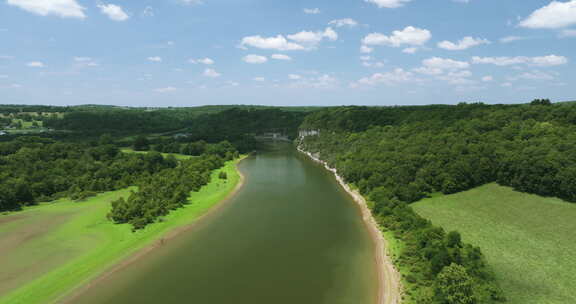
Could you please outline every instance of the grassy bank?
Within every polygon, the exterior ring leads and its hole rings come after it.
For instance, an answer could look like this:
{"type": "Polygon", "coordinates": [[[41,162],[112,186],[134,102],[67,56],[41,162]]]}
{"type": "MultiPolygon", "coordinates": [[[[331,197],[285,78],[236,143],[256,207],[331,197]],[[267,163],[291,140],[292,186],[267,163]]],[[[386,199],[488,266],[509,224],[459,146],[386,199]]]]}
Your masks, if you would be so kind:
{"type": "Polygon", "coordinates": [[[512,189],[494,184],[490,184],[472,190],[453,195],[441,196],[423,200],[413,205],[416,212],[448,230],[457,230],[462,233],[463,239],[481,247],[487,259],[497,276],[510,304],[553,304],[576,303],[576,295],[573,287],[576,280],[576,260],[573,255],[576,250],[576,204],[570,204],[554,198],[547,198],[513,191],[512,189]]]}
{"type": "Polygon", "coordinates": [[[213,172],[212,181],[198,192],[191,194],[190,199],[191,204],[172,212],[161,222],[150,225],[144,229],[133,233],[129,225],[115,225],[106,219],[106,215],[110,209],[110,202],[118,198],[129,195],[129,189],[105,193],[84,202],[61,201],[55,204],[47,204],[9,215],[0,216],[0,256],[2,267],[0,274],[0,288],[9,281],[13,286],[4,292],[0,291],[4,296],[0,299],[0,303],[47,303],[54,302],[74,289],[85,284],[117,263],[138,251],[151,245],[179,227],[184,227],[205,214],[212,207],[226,198],[236,187],[241,178],[236,168],[237,160],[226,164],[222,169],[213,172]],[[217,175],[223,170],[227,173],[228,180],[220,180],[217,175]],[[39,231],[28,231],[35,228],[39,231]]]}

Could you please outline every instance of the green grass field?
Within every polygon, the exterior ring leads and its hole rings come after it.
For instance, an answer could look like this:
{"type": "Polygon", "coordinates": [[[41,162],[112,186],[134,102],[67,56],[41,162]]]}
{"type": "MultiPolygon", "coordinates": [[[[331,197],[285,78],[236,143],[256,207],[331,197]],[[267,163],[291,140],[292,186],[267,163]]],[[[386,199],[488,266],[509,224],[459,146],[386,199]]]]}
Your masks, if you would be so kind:
{"type": "MultiPolygon", "coordinates": [[[[172,155],[177,159],[180,160],[185,160],[190,159],[195,157],[193,156],[185,155],[181,154],[169,153],[160,153],[165,157],[172,155]]],[[[136,151],[130,148],[123,148],[120,150],[124,153],[132,153],[145,154],[151,151],[136,151]]]]}
{"type": "MultiPolygon", "coordinates": [[[[22,129],[28,129],[33,128],[33,125],[34,121],[26,121],[22,119],[12,119],[13,123],[18,123],[18,122],[22,125],[22,129]]],[[[43,121],[37,120],[39,121],[35,121],[37,124],[39,128],[43,127],[43,121]]]]}
{"type": "Polygon", "coordinates": [[[464,241],[480,246],[490,265],[495,272],[510,304],[559,304],[576,303],[576,205],[556,199],[516,192],[509,188],[494,184],[490,184],[472,190],[452,195],[437,197],[423,200],[413,205],[416,212],[448,230],[457,230],[461,232],[464,241]]]}
{"type": "Polygon", "coordinates": [[[116,225],[105,218],[110,208],[110,202],[120,197],[129,195],[130,189],[104,193],[83,202],[61,201],[29,208],[23,211],[0,216],[0,296],[0,303],[23,303],[27,304],[55,302],[76,288],[81,286],[140,249],[154,243],[176,228],[188,225],[230,194],[239,182],[240,176],[235,167],[238,161],[229,162],[221,169],[212,173],[212,181],[190,197],[191,204],[170,213],[163,222],[155,223],[140,231],[133,233],[130,225],[116,225]],[[227,172],[228,180],[222,180],[217,177],[221,170],[227,172]]]}

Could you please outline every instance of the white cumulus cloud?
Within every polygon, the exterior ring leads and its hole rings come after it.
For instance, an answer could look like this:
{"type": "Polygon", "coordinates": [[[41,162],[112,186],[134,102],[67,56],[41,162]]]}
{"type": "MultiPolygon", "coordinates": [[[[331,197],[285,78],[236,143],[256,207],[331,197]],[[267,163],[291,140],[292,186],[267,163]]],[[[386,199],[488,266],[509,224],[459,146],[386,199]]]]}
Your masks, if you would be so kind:
{"type": "Polygon", "coordinates": [[[305,14],[320,14],[321,12],[319,8],[304,8],[303,10],[305,14]]]}
{"type": "Polygon", "coordinates": [[[258,35],[252,36],[244,37],[241,42],[240,46],[245,48],[247,46],[263,49],[271,49],[275,50],[284,51],[305,50],[305,47],[294,42],[290,42],[282,35],[278,35],[275,37],[262,37],[258,35]]]}
{"type": "Polygon", "coordinates": [[[112,4],[98,4],[97,7],[100,8],[101,12],[106,15],[112,20],[117,21],[125,21],[129,19],[129,17],[127,13],[123,10],[121,6],[116,5],[112,4]]]}
{"type": "Polygon", "coordinates": [[[476,56],[471,59],[474,64],[492,64],[498,66],[504,66],[519,65],[523,64],[527,65],[540,66],[542,67],[562,65],[568,63],[568,59],[564,56],[552,55],[546,55],[548,56],[529,57],[525,56],[509,57],[480,57],[476,56]]]}
{"type": "Polygon", "coordinates": [[[372,33],[366,36],[361,42],[365,45],[381,45],[395,47],[399,47],[403,45],[416,46],[420,46],[424,44],[431,39],[432,36],[429,30],[417,28],[412,26],[408,26],[402,30],[393,31],[392,35],[388,36],[380,33],[372,33]]]}
{"type": "Polygon", "coordinates": [[[395,85],[401,83],[408,83],[418,81],[414,76],[414,74],[401,68],[397,68],[391,72],[379,73],[375,73],[370,76],[362,78],[355,82],[351,84],[351,87],[368,86],[373,86],[377,85],[382,84],[390,86],[395,85]]]}
{"type": "Polygon", "coordinates": [[[342,27],[346,26],[350,27],[354,27],[358,25],[358,22],[353,19],[349,18],[342,18],[344,19],[339,19],[330,21],[328,25],[332,25],[336,27],[342,27]]]}
{"type": "Polygon", "coordinates": [[[221,74],[217,72],[217,71],[213,69],[208,68],[204,71],[203,75],[210,78],[217,78],[221,76],[221,74]]]}
{"type": "Polygon", "coordinates": [[[406,48],[401,51],[404,53],[409,54],[413,54],[417,52],[418,50],[418,48],[414,47],[409,47],[411,48],[406,48]]]}
{"type": "Polygon", "coordinates": [[[530,62],[532,65],[541,66],[553,66],[566,64],[569,60],[565,57],[563,56],[551,55],[547,55],[549,56],[534,57],[530,58],[530,62]]]}
{"type": "Polygon", "coordinates": [[[33,62],[28,62],[26,65],[29,67],[37,68],[41,68],[45,67],[45,64],[43,62],[37,61],[31,61],[33,62]]]}
{"type": "Polygon", "coordinates": [[[207,57],[206,58],[194,59],[189,59],[188,62],[194,64],[201,64],[208,65],[212,65],[216,62],[212,59],[207,57]]]}
{"type": "Polygon", "coordinates": [[[433,68],[448,69],[464,69],[469,67],[470,66],[468,62],[459,61],[451,59],[442,58],[436,57],[431,57],[433,58],[426,59],[422,62],[424,66],[433,68]]]}
{"type": "Polygon", "coordinates": [[[150,56],[152,57],[148,57],[147,60],[153,62],[161,62],[163,61],[161,57],[157,56],[150,56]]]}
{"type": "Polygon", "coordinates": [[[561,28],[576,24],[576,0],[565,2],[553,1],[548,5],[536,10],[528,17],[520,22],[519,26],[534,29],[554,29],[561,28]]]}
{"type": "Polygon", "coordinates": [[[433,75],[438,75],[443,74],[446,70],[451,71],[466,69],[470,67],[470,65],[468,62],[453,60],[454,59],[436,57],[432,57],[422,61],[422,67],[414,69],[414,71],[422,74],[433,75]]]}
{"type": "Polygon", "coordinates": [[[284,54],[275,54],[271,55],[271,57],[272,59],[288,61],[292,60],[293,59],[289,56],[284,54]]]}
{"type": "Polygon", "coordinates": [[[517,41],[525,40],[529,39],[527,37],[517,36],[508,36],[501,38],[499,41],[502,43],[509,43],[517,41]]]}
{"type": "Polygon", "coordinates": [[[556,77],[552,74],[536,70],[528,72],[525,72],[516,76],[510,77],[507,79],[511,81],[522,80],[528,80],[543,81],[547,81],[554,80],[555,78],[556,77]]]}
{"type": "Polygon", "coordinates": [[[78,4],[77,0],[7,0],[6,3],[20,8],[31,13],[43,16],[53,15],[65,18],[76,18],[83,19],[87,17],[84,13],[85,8],[78,4]]]}
{"type": "Polygon", "coordinates": [[[491,42],[486,39],[479,38],[475,38],[470,36],[467,36],[455,43],[450,41],[443,41],[438,43],[438,47],[447,50],[454,51],[465,50],[470,48],[476,46],[484,44],[488,44],[491,42]]]}
{"type": "Polygon", "coordinates": [[[313,31],[302,31],[292,35],[286,36],[290,39],[302,45],[304,45],[308,48],[313,48],[317,46],[321,42],[325,39],[329,40],[334,41],[338,39],[338,35],[332,28],[328,27],[323,31],[311,32],[313,31]]]}
{"type": "Polygon", "coordinates": [[[360,48],[360,52],[366,54],[372,53],[374,50],[374,49],[365,45],[362,45],[360,48]]]}
{"type": "Polygon", "coordinates": [[[140,13],[141,17],[155,17],[154,8],[150,6],[146,6],[142,12],[140,13]]]}
{"type": "Polygon", "coordinates": [[[285,36],[283,35],[278,35],[275,37],[263,37],[259,35],[244,37],[238,47],[246,49],[248,46],[257,48],[281,51],[312,50],[316,48],[320,42],[326,39],[329,40],[334,41],[338,39],[338,34],[331,28],[329,27],[322,31],[303,31],[290,35],[285,36]]]}
{"type": "Polygon", "coordinates": [[[365,2],[372,3],[376,5],[380,8],[398,8],[411,1],[412,0],[365,0],[365,2]]]}
{"type": "Polygon", "coordinates": [[[449,84],[456,85],[471,85],[476,83],[477,82],[468,78],[472,76],[471,72],[467,70],[463,70],[461,71],[451,71],[443,75],[437,76],[436,79],[448,82],[449,84]]]}
{"type": "Polygon", "coordinates": [[[264,56],[256,55],[252,54],[244,57],[243,60],[244,62],[252,64],[262,64],[267,62],[268,60],[268,58],[264,56]]]}

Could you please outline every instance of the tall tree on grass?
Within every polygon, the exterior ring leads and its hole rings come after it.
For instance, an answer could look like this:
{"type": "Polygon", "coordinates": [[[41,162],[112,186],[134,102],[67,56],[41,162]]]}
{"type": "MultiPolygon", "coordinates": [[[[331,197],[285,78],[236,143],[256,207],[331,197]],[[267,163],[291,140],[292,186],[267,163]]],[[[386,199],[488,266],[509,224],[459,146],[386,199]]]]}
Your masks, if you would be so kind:
{"type": "Polygon", "coordinates": [[[441,303],[450,304],[473,304],[477,303],[476,299],[473,292],[472,284],[472,280],[464,267],[454,263],[445,267],[438,275],[436,285],[436,292],[441,303]]]}

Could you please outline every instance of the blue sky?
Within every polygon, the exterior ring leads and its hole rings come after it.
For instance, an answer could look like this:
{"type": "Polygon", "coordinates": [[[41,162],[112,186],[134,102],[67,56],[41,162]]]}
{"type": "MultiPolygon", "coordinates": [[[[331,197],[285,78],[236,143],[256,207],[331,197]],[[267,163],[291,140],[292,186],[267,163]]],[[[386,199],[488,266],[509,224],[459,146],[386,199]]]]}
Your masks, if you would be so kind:
{"type": "Polygon", "coordinates": [[[137,106],[188,106],[220,104],[307,105],[373,105],[452,104],[460,102],[517,103],[543,97],[557,101],[575,99],[576,73],[576,1],[500,0],[272,0],[113,0],[109,2],[77,0],[0,0],[0,103],[73,105],[78,104],[107,104],[137,106]]]}

